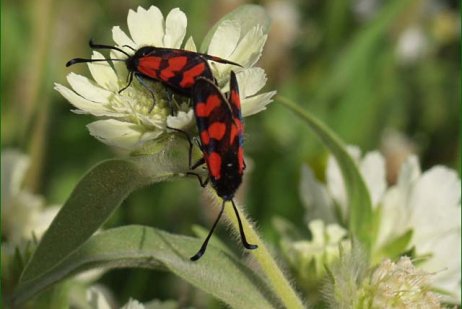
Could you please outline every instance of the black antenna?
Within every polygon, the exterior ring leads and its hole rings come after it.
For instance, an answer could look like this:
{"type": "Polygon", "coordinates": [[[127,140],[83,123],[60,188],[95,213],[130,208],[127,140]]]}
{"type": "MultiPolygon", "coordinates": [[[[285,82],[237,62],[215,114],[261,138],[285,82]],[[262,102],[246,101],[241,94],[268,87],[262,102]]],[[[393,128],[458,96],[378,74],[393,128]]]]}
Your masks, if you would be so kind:
{"type": "Polygon", "coordinates": [[[80,63],[98,62],[105,61],[103,62],[108,62],[108,60],[115,61],[126,61],[123,59],[114,59],[110,58],[106,59],[89,59],[79,58],[75,58],[70,60],[66,63],[66,67],[68,67],[75,64],[80,63]]]}
{"type": "Polygon", "coordinates": [[[202,257],[205,252],[209,241],[223,213],[225,204],[225,200],[223,200],[222,206],[220,211],[208,235],[207,236],[198,252],[193,256],[190,259],[190,260],[195,261],[202,257]]]}
{"type": "Polygon", "coordinates": [[[238,210],[234,202],[234,200],[231,200],[234,211],[238,220],[240,234],[243,245],[246,249],[252,250],[258,248],[258,246],[253,244],[249,244],[246,239],[242,224],[238,210]]]}
{"type": "MultiPolygon", "coordinates": [[[[89,46],[93,49],[107,49],[116,50],[124,54],[128,57],[130,57],[130,55],[128,53],[121,49],[117,47],[108,45],[99,44],[95,44],[92,39],[89,42],[89,46]]],[[[133,50],[131,47],[130,48],[133,50]]]]}
{"type": "MultiPolygon", "coordinates": [[[[79,58],[76,58],[72,59],[66,63],[66,67],[79,63],[83,63],[107,61],[111,60],[112,61],[121,61],[125,62],[127,60],[123,59],[115,59],[111,58],[103,59],[93,59],[79,58]]],[[[128,53],[118,47],[100,44],[95,44],[92,39],[89,42],[89,46],[93,49],[109,49],[118,51],[122,53],[128,57],[131,57],[128,53]]],[[[128,46],[126,47],[128,47],[133,50],[135,50],[134,49],[128,46]]]]}

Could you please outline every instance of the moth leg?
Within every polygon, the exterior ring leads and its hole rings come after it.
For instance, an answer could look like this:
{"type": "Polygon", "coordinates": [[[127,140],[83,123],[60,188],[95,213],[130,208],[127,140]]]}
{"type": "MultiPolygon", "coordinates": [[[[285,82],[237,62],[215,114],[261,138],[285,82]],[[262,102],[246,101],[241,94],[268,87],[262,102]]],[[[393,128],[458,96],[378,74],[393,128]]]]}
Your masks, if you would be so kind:
{"type": "Polygon", "coordinates": [[[188,172],[185,174],[197,177],[198,180],[202,188],[206,187],[209,181],[209,177],[208,177],[204,180],[199,174],[192,172],[188,172]]]}
{"type": "Polygon", "coordinates": [[[155,105],[156,101],[155,92],[146,82],[144,78],[140,75],[135,73],[136,74],[134,74],[137,79],[144,88],[148,90],[152,97],[153,101],[153,102],[148,112],[149,113],[151,113],[155,105]]]}
{"type": "Polygon", "coordinates": [[[169,106],[170,110],[170,115],[174,116],[174,104],[175,102],[176,111],[180,110],[179,109],[179,105],[176,102],[174,98],[174,95],[171,89],[167,88],[166,87],[167,102],[169,106]]]}
{"type": "Polygon", "coordinates": [[[121,93],[128,88],[131,84],[133,80],[133,76],[134,74],[133,72],[131,73],[127,76],[127,85],[118,91],[119,95],[121,93]]]}
{"type": "Polygon", "coordinates": [[[204,164],[205,164],[205,158],[203,157],[197,161],[192,165],[190,166],[190,170],[194,170],[198,167],[204,164]]]}
{"type": "Polygon", "coordinates": [[[240,234],[242,243],[245,248],[251,250],[258,248],[258,246],[253,244],[249,244],[247,241],[244,230],[242,224],[240,216],[237,208],[234,202],[234,200],[231,200],[232,205],[236,216],[238,220],[240,234]]]}
{"type": "Polygon", "coordinates": [[[191,138],[188,133],[182,130],[177,128],[173,128],[168,126],[166,126],[168,129],[173,130],[185,136],[189,144],[188,157],[188,165],[191,170],[192,159],[192,155],[193,143],[191,138]]]}
{"type": "Polygon", "coordinates": [[[225,202],[226,201],[223,201],[221,209],[212,227],[198,252],[193,256],[189,259],[192,261],[196,261],[202,257],[205,252],[209,241],[221,217],[223,213],[225,202]]]}

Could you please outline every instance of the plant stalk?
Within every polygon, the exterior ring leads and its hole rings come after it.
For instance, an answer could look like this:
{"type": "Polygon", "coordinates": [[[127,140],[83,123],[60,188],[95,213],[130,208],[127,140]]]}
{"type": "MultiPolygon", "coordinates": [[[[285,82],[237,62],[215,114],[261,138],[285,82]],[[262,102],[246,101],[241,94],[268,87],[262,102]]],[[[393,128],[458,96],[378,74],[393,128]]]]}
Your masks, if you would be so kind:
{"type": "MultiPolygon", "coordinates": [[[[253,256],[260,266],[261,270],[269,281],[271,287],[277,296],[278,296],[285,308],[306,308],[303,302],[297,294],[292,286],[270,253],[270,252],[256,231],[253,225],[249,221],[246,214],[243,209],[236,204],[239,210],[240,216],[245,234],[249,243],[258,245],[257,249],[249,251],[253,256]]],[[[226,219],[230,222],[233,229],[236,234],[239,234],[239,228],[237,218],[230,202],[228,202],[224,211],[226,219]]],[[[206,187],[212,197],[214,204],[219,207],[222,202],[211,187],[206,187]]]]}

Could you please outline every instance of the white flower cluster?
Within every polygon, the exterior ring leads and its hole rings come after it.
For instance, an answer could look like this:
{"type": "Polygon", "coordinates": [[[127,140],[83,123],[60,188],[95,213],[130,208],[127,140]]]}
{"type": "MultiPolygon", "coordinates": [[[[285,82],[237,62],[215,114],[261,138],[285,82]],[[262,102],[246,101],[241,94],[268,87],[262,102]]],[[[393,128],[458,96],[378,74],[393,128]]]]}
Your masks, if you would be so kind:
{"type": "Polygon", "coordinates": [[[19,245],[25,240],[30,240],[34,238],[40,239],[61,207],[57,205],[46,207],[44,198],[29,191],[23,188],[23,184],[25,176],[30,164],[30,160],[28,156],[16,150],[10,149],[5,149],[1,154],[2,204],[1,212],[2,222],[2,235],[8,241],[3,243],[15,246],[19,245]]]}
{"type": "MultiPolygon", "coordinates": [[[[403,251],[413,249],[416,257],[419,261],[418,268],[432,274],[429,279],[431,286],[446,294],[443,301],[460,304],[461,296],[461,206],[460,202],[461,192],[461,182],[456,172],[442,166],[436,166],[425,172],[421,172],[417,157],[411,155],[401,167],[397,182],[394,186],[388,187],[386,181],[385,160],[378,151],[371,152],[362,157],[359,148],[349,146],[349,152],[355,161],[366,183],[373,205],[374,213],[378,214],[378,230],[372,249],[372,260],[377,262],[384,258],[383,249],[393,241],[411,231],[412,235],[403,251]]],[[[347,196],[341,172],[334,158],[330,157],[326,173],[327,186],[318,182],[309,168],[305,166],[302,171],[301,195],[307,210],[307,221],[318,219],[331,223],[345,222],[348,212],[347,196]]]]}
{"type": "MultiPolygon", "coordinates": [[[[88,124],[89,133],[106,144],[129,150],[135,150],[147,143],[154,141],[167,131],[166,127],[187,128],[192,123],[193,113],[187,98],[178,102],[180,110],[176,116],[169,116],[170,109],[164,100],[157,100],[154,108],[151,94],[135,80],[124,92],[118,93],[127,83],[127,69],[122,62],[114,62],[112,66],[106,62],[87,63],[93,80],[71,72],[67,77],[71,89],[59,84],[55,84],[55,89],[59,92],[76,108],[75,113],[88,114],[103,118],[88,124]]],[[[218,25],[210,41],[207,53],[240,64],[242,68],[230,65],[210,63],[213,75],[224,92],[229,88],[229,73],[232,68],[236,72],[240,90],[242,113],[244,117],[260,112],[270,103],[275,91],[257,94],[267,82],[264,70],[253,66],[260,57],[267,37],[261,25],[256,24],[244,29],[240,21],[229,18],[218,25]]],[[[130,37],[117,26],[113,27],[112,34],[117,47],[133,53],[126,45],[135,50],[145,46],[164,47],[196,51],[196,46],[191,36],[183,45],[186,33],[187,21],[186,15],[178,8],[171,10],[165,19],[157,7],[151,6],[148,10],[138,6],[137,11],[129,10],[127,21],[130,37]]],[[[111,58],[123,59],[121,52],[111,51],[111,58]]],[[[91,59],[105,59],[101,53],[94,51],[91,59]]],[[[157,87],[161,96],[161,87],[157,87]]]]}

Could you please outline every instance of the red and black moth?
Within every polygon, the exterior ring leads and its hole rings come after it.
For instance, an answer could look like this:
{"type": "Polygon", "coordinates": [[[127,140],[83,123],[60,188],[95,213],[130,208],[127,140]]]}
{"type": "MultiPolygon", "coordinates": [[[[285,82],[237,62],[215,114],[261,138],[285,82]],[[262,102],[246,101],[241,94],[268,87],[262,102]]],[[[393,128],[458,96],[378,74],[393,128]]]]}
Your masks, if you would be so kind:
{"type": "Polygon", "coordinates": [[[239,64],[217,57],[202,53],[179,49],[168,48],[149,46],[145,46],[135,50],[128,46],[124,46],[133,50],[134,54],[130,55],[125,51],[120,48],[113,46],[96,44],[91,41],[89,44],[92,49],[108,49],[115,50],[122,53],[128,57],[125,59],[92,59],[76,58],[72,59],[66,63],[66,67],[79,63],[106,61],[121,61],[125,62],[128,72],[128,84],[118,92],[120,93],[128,88],[135,77],[139,80],[141,84],[153,94],[151,88],[147,86],[144,80],[156,81],[160,82],[177,94],[189,97],[191,96],[191,92],[197,78],[202,77],[212,81],[214,78],[211,69],[207,61],[214,61],[220,63],[240,66],[239,64]]]}
{"type": "Polygon", "coordinates": [[[241,238],[243,245],[246,249],[256,249],[257,245],[249,244],[246,239],[239,213],[233,199],[236,191],[241,184],[245,165],[243,154],[243,126],[238,85],[235,73],[231,70],[230,83],[230,92],[225,96],[212,80],[202,77],[198,77],[192,91],[193,106],[200,140],[200,146],[204,157],[192,166],[192,170],[205,163],[208,167],[209,175],[207,180],[203,182],[197,174],[189,173],[197,176],[204,187],[209,179],[212,186],[223,200],[221,209],[209,233],[200,249],[190,260],[196,261],[204,254],[210,238],[223,213],[226,202],[231,202],[238,221],[241,238]]]}

